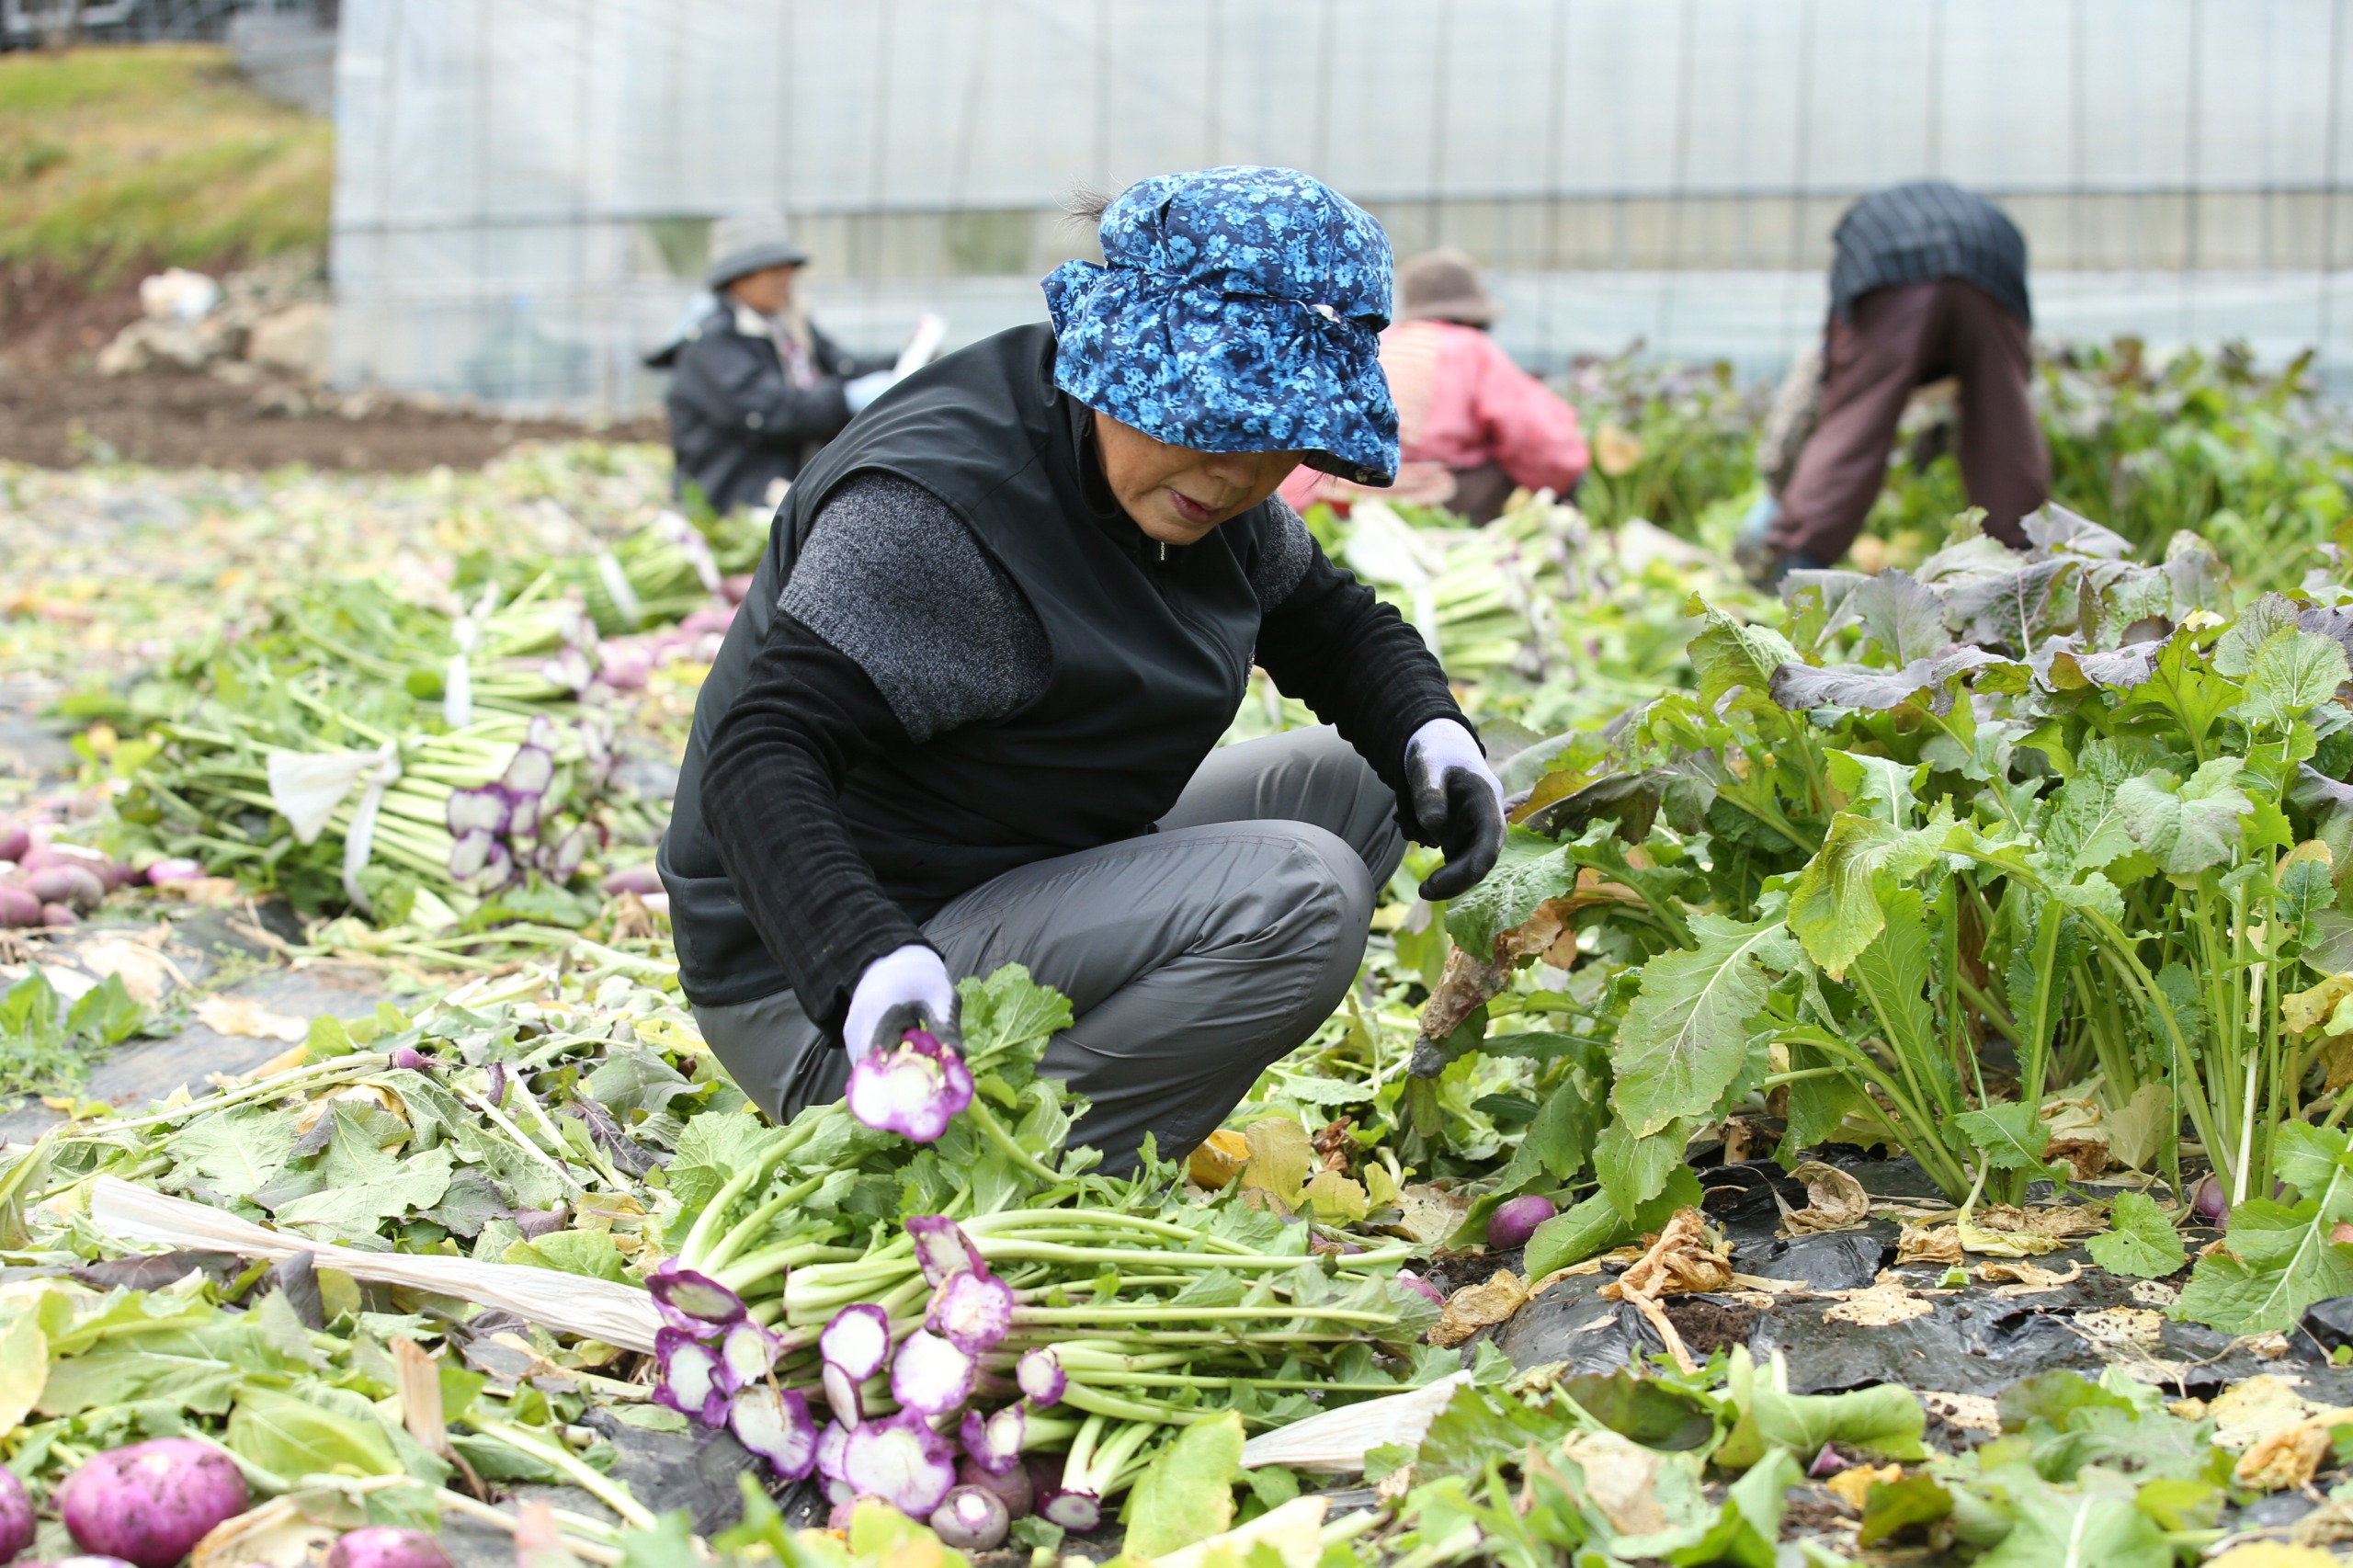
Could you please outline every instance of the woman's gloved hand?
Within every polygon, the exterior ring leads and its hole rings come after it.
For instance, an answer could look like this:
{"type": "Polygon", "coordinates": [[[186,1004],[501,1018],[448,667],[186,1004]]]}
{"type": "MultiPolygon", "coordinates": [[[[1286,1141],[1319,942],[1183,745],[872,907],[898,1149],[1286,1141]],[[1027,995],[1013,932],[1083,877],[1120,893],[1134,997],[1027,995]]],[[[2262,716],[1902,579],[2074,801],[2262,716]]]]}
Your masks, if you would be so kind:
{"type": "Polygon", "coordinates": [[[909,943],[868,964],[854,988],[843,1032],[845,1046],[852,1065],[872,1050],[894,1048],[908,1029],[924,1028],[952,1049],[961,1050],[957,992],[940,956],[929,947],[909,943]]]}
{"type": "Polygon", "coordinates": [[[1446,863],[1420,884],[1421,897],[1434,901],[1455,897],[1474,886],[1494,868],[1503,844],[1506,826],[1502,784],[1487,765],[1479,741],[1468,728],[1454,720],[1434,720],[1421,726],[1407,743],[1405,761],[1419,838],[1442,849],[1446,863]]]}

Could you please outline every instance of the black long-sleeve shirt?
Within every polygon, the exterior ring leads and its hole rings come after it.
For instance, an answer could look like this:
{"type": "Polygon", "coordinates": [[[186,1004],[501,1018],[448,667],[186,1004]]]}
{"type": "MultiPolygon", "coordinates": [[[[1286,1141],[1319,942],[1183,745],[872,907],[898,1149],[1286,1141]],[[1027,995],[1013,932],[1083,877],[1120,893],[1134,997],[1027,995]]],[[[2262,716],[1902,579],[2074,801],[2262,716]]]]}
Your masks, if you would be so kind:
{"type": "MultiPolygon", "coordinates": [[[[1051,676],[1050,650],[1029,606],[954,513],[915,485],[886,475],[852,479],[824,506],[802,551],[769,631],[710,746],[699,797],[705,821],[745,913],[812,1018],[837,1032],[858,977],[875,958],[923,937],[915,915],[891,900],[858,851],[837,801],[846,776],[944,730],[1004,718],[1035,698],[1051,676]]],[[[1299,519],[1286,512],[1279,547],[1269,550],[1253,582],[1263,609],[1255,658],[1281,688],[1335,724],[1403,800],[1404,744],[1423,722],[1461,716],[1418,634],[1352,575],[1330,563],[1299,519]]]]}

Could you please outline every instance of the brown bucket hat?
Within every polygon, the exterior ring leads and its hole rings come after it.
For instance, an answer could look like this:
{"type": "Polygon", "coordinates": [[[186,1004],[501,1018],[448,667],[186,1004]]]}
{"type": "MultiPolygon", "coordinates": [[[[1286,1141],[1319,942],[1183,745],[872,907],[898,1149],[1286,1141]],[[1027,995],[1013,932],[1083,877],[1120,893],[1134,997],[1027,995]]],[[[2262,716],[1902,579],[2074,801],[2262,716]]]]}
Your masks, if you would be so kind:
{"type": "Polygon", "coordinates": [[[1478,326],[1490,324],[1499,317],[1499,309],[1483,286],[1476,262],[1467,254],[1450,246],[1422,253],[1406,262],[1397,274],[1398,320],[1440,320],[1478,326]]]}

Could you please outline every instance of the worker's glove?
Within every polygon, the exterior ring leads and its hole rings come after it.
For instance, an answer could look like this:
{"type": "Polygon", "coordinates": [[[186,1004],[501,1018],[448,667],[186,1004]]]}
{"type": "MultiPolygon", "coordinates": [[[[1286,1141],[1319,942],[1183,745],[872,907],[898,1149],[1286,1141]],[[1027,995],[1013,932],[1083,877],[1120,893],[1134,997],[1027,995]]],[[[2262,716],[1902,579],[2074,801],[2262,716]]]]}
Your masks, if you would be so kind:
{"type": "Polygon", "coordinates": [[[871,372],[848,380],[844,384],[845,402],[852,416],[859,414],[892,386],[898,378],[894,370],[885,369],[871,372]]]}
{"type": "Polygon", "coordinates": [[[908,943],[870,963],[859,977],[852,994],[842,1038],[852,1065],[872,1050],[894,1048],[909,1029],[924,1028],[952,1049],[961,1050],[957,993],[940,955],[928,947],[908,943]]]}
{"type": "Polygon", "coordinates": [[[1405,764],[1418,839],[1442,848],[1446,863],[1420,884],[1421,897],[1434,901],[1453,898],[1476,885],[1495,865],[1505,836],[1504,792],[1500,781],[1488,767],[1477,737],[1462,723],[1449,718],[1425,722],[1407,742],[1405,764]]]}

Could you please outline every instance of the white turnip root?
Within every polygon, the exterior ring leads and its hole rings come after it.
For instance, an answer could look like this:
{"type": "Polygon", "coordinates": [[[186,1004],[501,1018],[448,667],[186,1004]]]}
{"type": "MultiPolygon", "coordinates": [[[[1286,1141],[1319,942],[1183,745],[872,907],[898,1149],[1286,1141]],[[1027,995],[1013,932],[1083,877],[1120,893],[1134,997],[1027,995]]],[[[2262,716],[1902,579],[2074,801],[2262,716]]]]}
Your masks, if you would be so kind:
{"type": "Polygon", "coordinates": [[[80,1466],[56,1491],[52,1500],[76,1543],[91,1552],[120,1558],[139,1568],[174,1568],[209,1530],[246,1509],[250,1494],[237,1466],[217,1448],[191,1438],[165,1438],[141,1443],[98,1454],[80,1466]]]}

